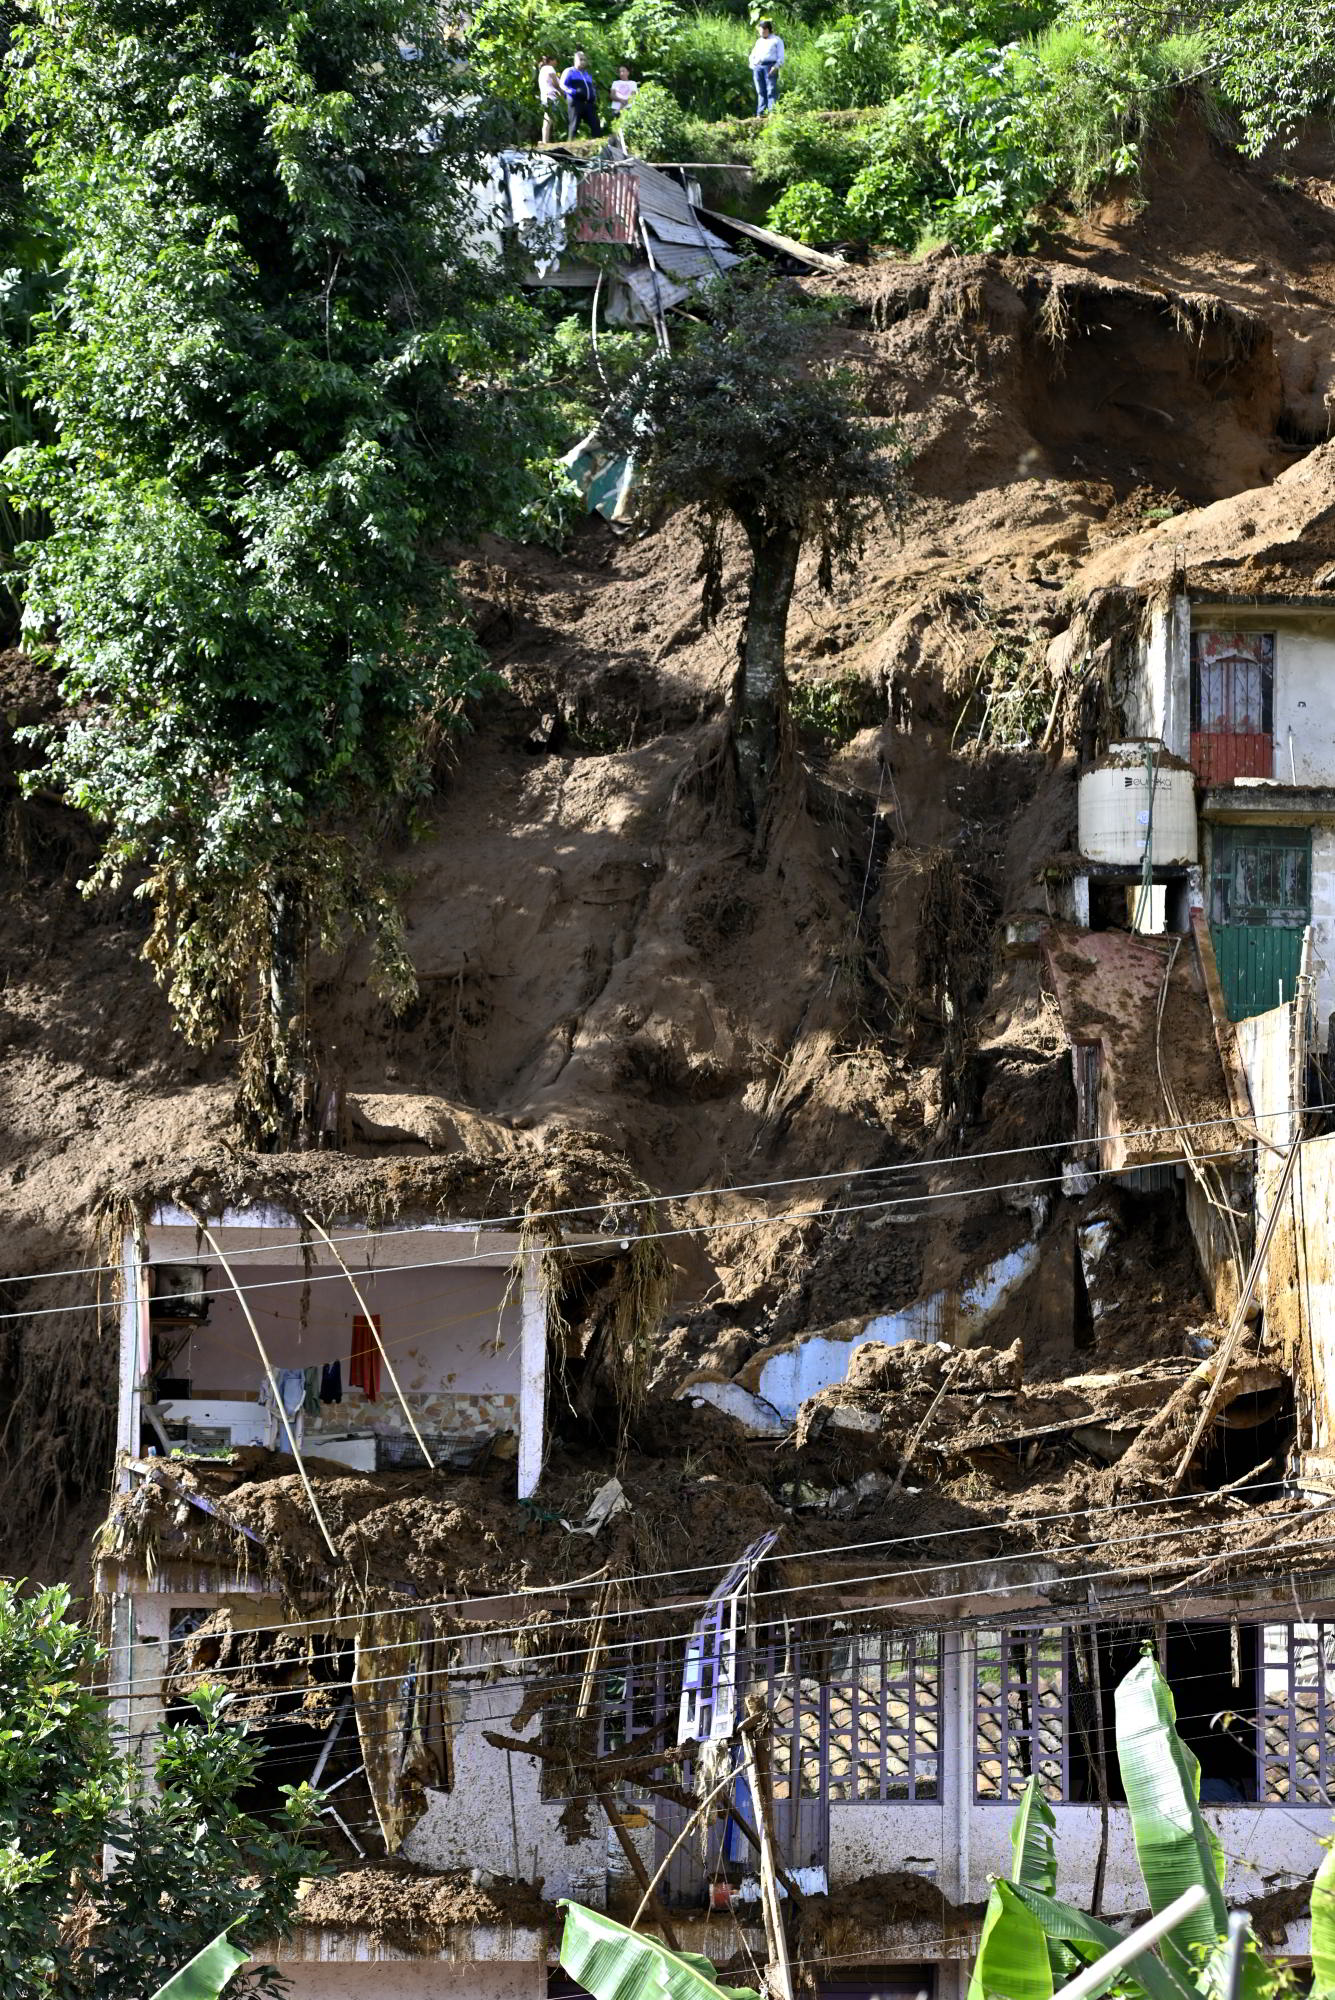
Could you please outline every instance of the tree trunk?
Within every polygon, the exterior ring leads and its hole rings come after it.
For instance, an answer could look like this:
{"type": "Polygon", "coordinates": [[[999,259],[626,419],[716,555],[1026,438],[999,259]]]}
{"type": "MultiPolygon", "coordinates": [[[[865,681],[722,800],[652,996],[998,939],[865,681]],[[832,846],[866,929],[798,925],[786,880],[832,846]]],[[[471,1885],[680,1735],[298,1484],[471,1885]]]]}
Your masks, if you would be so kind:
{"type": "Polygon", "coordinates": [[[270,939],[260,1004],[262,1013],[263,1079],[259,1087],[260,1103],[251,1107],[257,1148],[266,1151],[286,1151],[302,1143],[307,1123],[308,1074],[304,990],[305,932],[305,903],[300,884],[286,875],[275,875],[268,891],[270,939]]]}
{"type": "Polygon", "coordinates": [[[759,814],[779,753],[787,717],[787,683],[785,671],[786,626],[802,542],[801,532],[790,526],[767,528],[759,521],[743,517],[742,524],[752,551],[752,567],[740,661],[733,699],[738,764],[744,793],[754,813],[759,814]]]}

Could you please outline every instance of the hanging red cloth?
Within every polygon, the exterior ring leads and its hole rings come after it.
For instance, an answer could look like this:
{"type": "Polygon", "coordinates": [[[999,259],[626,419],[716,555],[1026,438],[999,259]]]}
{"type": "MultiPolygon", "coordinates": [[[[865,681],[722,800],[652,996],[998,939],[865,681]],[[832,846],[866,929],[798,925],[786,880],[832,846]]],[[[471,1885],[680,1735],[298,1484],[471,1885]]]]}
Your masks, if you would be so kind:
{"type": "Polygon", "coordinates": [[[348,1373],[349,1386],[362,1389],[368,1401],[377,1402],[380,1396],[381,1356],[376,1337],[380,1330],[380,1315],[369,1317],[356,1313],[353,1318],[352,1344],[348,1373]]]}

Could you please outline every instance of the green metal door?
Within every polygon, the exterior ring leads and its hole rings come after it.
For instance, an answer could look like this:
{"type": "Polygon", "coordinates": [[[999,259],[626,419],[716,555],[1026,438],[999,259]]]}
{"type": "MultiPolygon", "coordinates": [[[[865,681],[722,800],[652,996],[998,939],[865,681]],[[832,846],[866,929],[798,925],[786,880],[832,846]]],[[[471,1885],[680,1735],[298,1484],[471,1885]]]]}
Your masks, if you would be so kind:
{"type": "Polygon", "coordinates": [[[1245,828],[1221,826],[1213,830],[1210,911],[1212,937],[1229,1017],[1236,1020],[1257,1014],[1293,997],[1300,965],[1303,932],[1310,919],[1311,834],[1308,828],[1288,827],[1245,828]]]}

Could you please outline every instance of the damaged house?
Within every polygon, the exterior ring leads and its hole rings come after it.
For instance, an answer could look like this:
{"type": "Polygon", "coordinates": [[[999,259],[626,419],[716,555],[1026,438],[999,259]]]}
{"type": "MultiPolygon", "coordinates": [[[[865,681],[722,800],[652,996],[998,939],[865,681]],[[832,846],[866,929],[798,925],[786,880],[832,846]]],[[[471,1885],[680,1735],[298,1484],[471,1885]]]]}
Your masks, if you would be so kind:
{"type": "Polygon", "coordinates": [[[1247,605],[1193,565],[1163,580],[1093,580],[1059,648],[1069,703],[1070,842],[1033,858],[1033,898],[1010,942],[1053,1012],[1063,1090],[1046,1132],[849,1176],[853,1312],[776,1329],[701,1306],[695,1342],[660,1337],[673,1273],[648,1258],[692,1226],[626,1186],[536,1192],[495,1171],[433,1187],[441,1162],[356,1161],[317,1199],[321,1163],[252,1162],[226,1179],[178,1170],[138,1196],[124,1234],[118,1487],[100,1543],[99,1583],[111,1612],[116,1713],[132,1741],[187,1715],[190,1689],[219,1678],[263,1750],[260,1806],[298,1777],[321,1784],[335,1873],[311,1889],[277,1958],[298,1995],[569,1995],[554,1949],[563,1897],[637,1923],[751,1985],[767,1958],[827,1995],[964,1995],[991,1875],[1006,1871],[1015,1801],[1032,1778],[1053,1806],[1063,1873],[1112,1922],[1144,1903],[1112,1730],[1114,1688],[1147,1648],[1159,1657],[1200,1772],[1202,1808],[1227,1860],[1226,1894],[1277,1952],[1306,1957],[1306,1890],[1329,1832],[1335,1765],[1335,1569],[1326,1522],[1335,1475],[1325,1218],[1330,1206],[1321,790],[1320,731],[1286,733],[1320,666],[1319,620],[1295,597],[1247,605]]]}
{"type": "MultiPolygon", "coordinates": [[[[221,1680],[236,1718],[264,1746],[253,1807],[277,1806],[283,1783],[318,1783],[337,1872],[311,1887],[277,1961],[298,1997],[569,1994],[554,1959],[560,1897],[637,1921],[740,1978],[776,1946],[824,1992],[963,1994],[990,1874],[1006,1867],[1013,1803],[1032,1774],[1054,1806],[1064,1867],[1087,1874],[1109,1919],[1134,1911],[1143,1896],[1111,1742],[1112,1690],[1145,1646],[1156,1649],[1178,1698],[1180,1728],[1202,1763],[1205,1811],[1230,1857],[1229,1897],[1250,1904],[1275,1945],[1303,1955],[1302,1885],[1318,1861],[1335,1770],[1335,1578],[1320,1567],[1300,1495],[1251,1507],[1246,1470],[1221,1477],[1221,1439],[1238,1398],[1276,1411],[1264,1448],[1284,1453],[1273,1367],[1240,1365],[1180,1492],[1171,1471],[1201,1404],[1200,1365],[1169,1354],[1134,1367],[1031,1379],[1017,1323],[1038,1346],[1053,1268],[1024,1246],[916,1306],[769,1346],[732,1382],[690,1373],[656,1421],[689,1424],[698,1444],[670,1476],[632,1453],[613,1480],[567,1482],[551,1442],[564,1405],[580,1398],[581,1310],[625,1292],[634,1250],[626,1209],[579,1207],[558,1245],[484,1202],[468,1217],[374,1199],[318,1222],[295,1171],[247,1201],[189,1191],[142,1205],[124,1238],[119,1489],[101,1538],[98,1583],[111,1614],[114,1713],[132,1743],[188,1717],[191,1689],[221,1680]]],[[[1075,1275],[1047,1331],[1069,1330],[1075,1275]]]]}

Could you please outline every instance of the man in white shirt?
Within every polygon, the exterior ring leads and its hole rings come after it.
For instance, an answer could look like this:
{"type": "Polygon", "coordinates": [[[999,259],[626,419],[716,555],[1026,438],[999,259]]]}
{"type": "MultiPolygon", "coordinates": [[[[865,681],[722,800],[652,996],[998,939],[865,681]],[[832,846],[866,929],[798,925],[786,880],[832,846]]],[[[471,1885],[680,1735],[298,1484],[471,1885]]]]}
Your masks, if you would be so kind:
{"type": "Polygon", "coordinates": [[[762,117],[777,107],[779,75],[786,55],[782,38],[775,33],[773,22],[763,18],[759,24],[757,38],[751,50],[749,60],[755,86],[757,107],[756,116],[762,117]]]}

